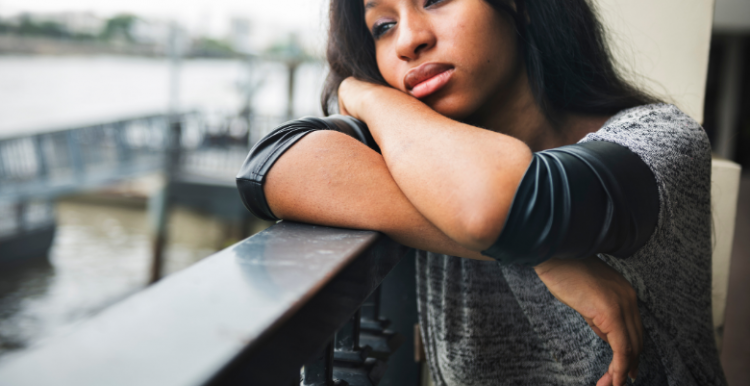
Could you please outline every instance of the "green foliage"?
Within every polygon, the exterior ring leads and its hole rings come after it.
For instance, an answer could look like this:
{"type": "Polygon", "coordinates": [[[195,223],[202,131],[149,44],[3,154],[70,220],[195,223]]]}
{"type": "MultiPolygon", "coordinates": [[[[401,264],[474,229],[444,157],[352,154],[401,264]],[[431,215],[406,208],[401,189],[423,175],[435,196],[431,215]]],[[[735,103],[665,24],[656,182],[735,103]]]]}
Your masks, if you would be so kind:
{"type": "Polygon", "coordinates": [[[236,55],[236,53],[232,48],[230,44],[224,41],[204,37],[196,40],[193,43],[193,53],[195,56],[214,57],[230,57],[236,55]]]}
{"type": "Polygon", "coordinates": [[[4,34],[6,33],[13,32],[14,30],[14,26],[7,23],[1,20],[0,21],[0,34],[4,34]]]}
{"type": "Polygon", "coordinates": [[[15,24],[0,20],[0,34],[10,34],[33,37],[46,37],[61,38],[77,40],[94,40],[96,36],[84,33],[75,33],[68,30],[66,26],[54,21],[36,21],[27,15],[20,16],[19,23],[15,24]]]}
{"type": "Polygon", "coordinates": [[[134,24],[139,19],[135,16],[130,14],[120,14],[108,19],[104,28],[101,34],[101,38],[105,40],[122,39],[132,43],[134,40],[131,30],[134,24]]]}
{"type": "MultiPolygon", "coordinates": [[[[55,21],[47,20],[31,15],[22,15],[16,20],[0,18],[0,33],[25,37],[41,37],[92,42],[96,40],[104,47],[108,43],[119,45],[124,42],[128,45],[137,45],[134,29],[136,25],[141,19],[137,16],[130,14],[118,14],[106,20],[100,31],[89,33],[82,33],[69,30],[65,24],[55,21]]],[[[189,56],[225,58],[240,56],[229,43],[223,40],[202,37],[194,40],[190,48],[189,56]]],[[[278,49],[283,52],[298,50],[294,44],[285,43],[287,45],[279,45],[278,49]]]]}
{"type": "Polygon", "coordinates": [[[286,38],[277,41],[265,50],[265,53],[286,58],[300,60],[305,60],[311,57],[301,45],[296,36],[291,35],[286,38]]]}
{"type": "Polygon", "coordinates": [[[35,22],[27,16],[21,18],[20,24],[16,28],[16,33],[23,36],[45,36],[61,38],[69,37],[70,34],[64,26],[56,22],[51,21],[35,22]]]}

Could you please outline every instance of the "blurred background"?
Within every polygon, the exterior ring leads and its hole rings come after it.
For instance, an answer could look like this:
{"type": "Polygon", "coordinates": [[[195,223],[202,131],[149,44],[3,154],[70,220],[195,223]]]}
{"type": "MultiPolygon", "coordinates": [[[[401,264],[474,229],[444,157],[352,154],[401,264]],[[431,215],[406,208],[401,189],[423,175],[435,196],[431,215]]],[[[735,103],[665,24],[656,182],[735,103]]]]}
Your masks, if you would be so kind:
{"type": "Polygon", "coordinates": [[[0,0],[0,360],[78,323],[107,306],[147,286],[151,281],[187,266],[269,225],[251,218],[235,192],[234,177],[252,142],[289,117],[320,114],[319,95],[325,72],[323,61],[326,2],[322,0],[230,1],[226,0],[160,1],[142,0],[0,0]]]}
{"type": "MultiPolygon", "coordinates": [[[[321,114],[319,95],[326,70],[324,59],[327,0],[236,1],[232,0],[0,0],[0,360],[72,327],[111,304],[138,291],[159,278],[179,270],[269,225],[253,218],[241,205],[234,187],[234,176],[252,143],[287,118],[321,114]]],[[[698,110],[717,154],[750,169],[750,146],[750,11],[744,0],[717,0],[709,56],[705,95],[700,95],[698,110]]],[[[747,278],[750,273],[750,219],[750,175],[742,174],[726,326],[750,336],[742,321],[750,321],[747,278]]],[[[725,367],[748,368],[749,353],[738,348],[723,356],[725,367]]]]}

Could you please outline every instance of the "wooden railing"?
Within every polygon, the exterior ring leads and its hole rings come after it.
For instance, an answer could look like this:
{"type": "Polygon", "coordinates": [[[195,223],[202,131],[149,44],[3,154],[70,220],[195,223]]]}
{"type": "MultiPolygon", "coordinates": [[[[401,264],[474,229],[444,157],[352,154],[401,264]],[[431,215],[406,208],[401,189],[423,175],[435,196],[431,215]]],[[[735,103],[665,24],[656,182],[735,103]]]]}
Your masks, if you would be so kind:
{"type": "Polygon", "coordinates": [[[0,385],[157,385],[161,386],[210,385],[376,385],[383,374],[388,358],[401,341],[400,336],[384,328],[386,323],[379,315],[379,285],[407,252],[406,248],[375,232],[340,229],[282,222],[163,280],[102,312],[68,333],[52,338],[42,345],[6,359],[0,365],[0,385]]]}

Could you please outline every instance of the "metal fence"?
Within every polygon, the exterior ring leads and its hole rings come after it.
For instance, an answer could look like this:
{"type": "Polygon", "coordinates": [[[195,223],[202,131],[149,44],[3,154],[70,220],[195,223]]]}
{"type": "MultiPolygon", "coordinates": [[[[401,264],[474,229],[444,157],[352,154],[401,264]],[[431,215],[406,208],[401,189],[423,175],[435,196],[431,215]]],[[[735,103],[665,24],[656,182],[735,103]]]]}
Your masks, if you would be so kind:
{"type": "Polygon", "coordinates": [[[160,172],[168,176],[169,181],[199,181],[228,186],[234,185],[234,176],[245,158],[252,144],[282,122],[283,117],[263,116],[209,115],[192,112],[173,116],[162,114],[144,116],[87,126],[5,138],[0,138],[0,239],[6,239],[22,232],[54,225],[54,211],[51,202],[57,197],[95,189],[140,176],[160,172]]]}
{"type": "Polygon", "coordinates": [[[49,199],[61,195],[96,187],[122,179],[157,170],[160,166],[166,144],[168,117],[164,115],[154,115],[103,124],[16,137],[0,139],[0,202],[10,202],[49,199]]]}
{"type": "Polygon", "coordinates": [[[247,154],[249,146],[283,121],[282,117],[260,116],[243,117],[235,116],[212,117],[196,113],[186,113],[173,118],[164,114],[139,117],[89,126],[0,139],[0,203],[34,200],[43,200],[83,190],[95,188],[125,179],[162,170],[170,141],[170,121],[180,124],[179,143],[179,173],[196,174],[232,181],[236,172],[247,154]]]}

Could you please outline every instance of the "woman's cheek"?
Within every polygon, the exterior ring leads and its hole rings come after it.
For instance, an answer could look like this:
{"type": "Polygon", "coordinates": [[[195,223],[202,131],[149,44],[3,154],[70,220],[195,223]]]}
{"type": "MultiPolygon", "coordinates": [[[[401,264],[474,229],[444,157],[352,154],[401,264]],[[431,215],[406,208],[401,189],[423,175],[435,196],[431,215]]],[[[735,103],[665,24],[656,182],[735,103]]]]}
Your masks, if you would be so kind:
{"type": "Polygon", "coordinates": [[[403,84],[403,79],[404,73],[399,76],[398,69],[398,64],[387,60],[379,59],[386,56],[380,52],[382,50],[378,50],[376,53],[377,60],[376,61],[378,68],[380,71],[381,75],[388,85],[392,87],[400,90],[405,91],[403,84]]]}

